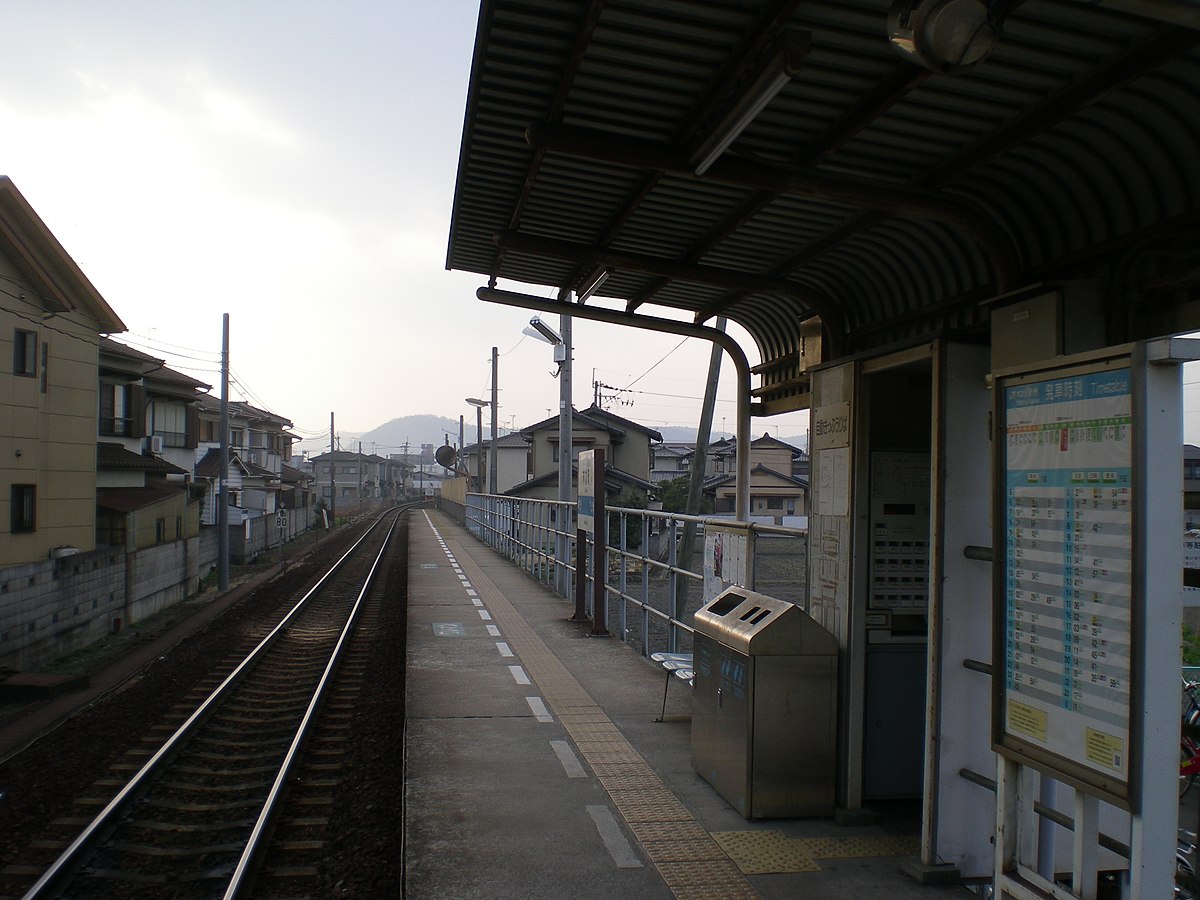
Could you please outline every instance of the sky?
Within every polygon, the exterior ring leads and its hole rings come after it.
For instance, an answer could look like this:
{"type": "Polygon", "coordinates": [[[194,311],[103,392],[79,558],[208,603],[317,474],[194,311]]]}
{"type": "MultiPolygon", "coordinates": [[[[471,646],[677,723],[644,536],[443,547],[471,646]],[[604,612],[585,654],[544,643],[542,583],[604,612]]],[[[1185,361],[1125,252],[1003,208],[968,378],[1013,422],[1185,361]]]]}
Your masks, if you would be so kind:
{"type": "MultiPolygon", "coordinates": [[[[339,436],[361,434],[400,416],[426,414],[475,420],[465,398],[490,396],[492,346],[498,347],[500,428],[521,428],[556,412],[559,392],[550,346],[522,334],[531,313],[476,300],[484,276],[445,271],[446,247],[478,6],[474,0],[206,0],[6,0],[6,51],[0,55],[0,165],[127,326],[120,339],[218,388],[222,315],[230,315],[231,395],[291,419],[303,451],[327,448],[331,413],[339,436]]],[[[710,344],[576,319],[573,398],[577,409],[592,403],[594,380],[603,383],[613,411],[654,428],[697,423],[710,344]]],[[[713,429],[732,432],[736,410],[733,370],[724,362],[713,429]]],[[[1186,371],[1185,439],[1200,444],[1200,372],[1186,371]]],[[[805,435],[807,412],[754,421],[754,434],[805,435]]],[[[552,297],[555,289],[502,283],[498,286],[552,297]]],[[[758,362],[752,342],[732,327],[751,360],[758,362]]]]}
{"type": "MultiPolygon", "coordinates": [[[[129,329],[112,336],[218,388],[223,314],[230,315],[231,395],[290,418],[304,450],[327,448],[331,412],[339,435],[366,432],[400,415],[476,416],[464,398],[490,396],[492,346],[499,348],[499,423],[517,429],[557,412],[559,389],[550,346],[522,334],[530,312],[482,303],[473,294],[487,279],[444,267],[478,4],[461,0],[207,0],[7,0],[5,53],[0,55],[0,165],[129,329]]],[[[576,319],[573,398],[577,409],[592,403],[594,380],[610,386],[610,410],[655,428],[697,423],[710,344],[576,319]]],[[[734,375],[725,361],[714,430],[735,428],[734,375]]],[[[754,434],[804,435],[806,412],[755,421],[754,434]]],[[[501,282],[499,286],[551,297],[555,289],[501,282]]]]}

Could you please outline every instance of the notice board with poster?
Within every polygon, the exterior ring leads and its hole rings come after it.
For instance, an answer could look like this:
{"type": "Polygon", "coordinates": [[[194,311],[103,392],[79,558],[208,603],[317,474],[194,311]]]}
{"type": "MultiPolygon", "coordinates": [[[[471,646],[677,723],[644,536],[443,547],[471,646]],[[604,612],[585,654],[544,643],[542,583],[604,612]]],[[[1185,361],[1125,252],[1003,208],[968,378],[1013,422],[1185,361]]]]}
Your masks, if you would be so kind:
{"type": "Polygon", "coordinates": [[[1130,795],[1133,664],[1135,497],[1138,488],[1133,457],[1137,424],[1129,355],[996,378],[996,541],[995,582],[993,741],[996,749],[1067,777],[1124,806],[1130,795]]]}
{"type": "Polygon", "coordinates": [[[731,586],[753,588],[754,533],[744,526],[732,523],[727,527],[710,522],[706,524],[703,563],[703,602],[707,603],[731,586]]]}

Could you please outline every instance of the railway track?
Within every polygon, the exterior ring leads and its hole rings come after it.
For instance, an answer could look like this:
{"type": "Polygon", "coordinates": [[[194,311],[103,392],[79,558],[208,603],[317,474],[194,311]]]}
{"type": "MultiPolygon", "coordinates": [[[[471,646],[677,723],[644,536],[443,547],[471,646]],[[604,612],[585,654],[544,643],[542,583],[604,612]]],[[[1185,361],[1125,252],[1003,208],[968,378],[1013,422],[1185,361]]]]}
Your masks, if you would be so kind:
{"type": "Polygon", "coordinates": [[[398,513],[379,522],[360,538],[211,694],[196,706],[175,729],[123,786],[112,784],[117,793],[104,806],[24,895],[29,900],[46,897],[198,898],[247,896],[252,880],[258,878],[255,896],[302,896],[305,881],[311,877],[346,751],[343,740],[364,661],[353,636],[373,614],[366,603],[399,517],[398,513]]]}

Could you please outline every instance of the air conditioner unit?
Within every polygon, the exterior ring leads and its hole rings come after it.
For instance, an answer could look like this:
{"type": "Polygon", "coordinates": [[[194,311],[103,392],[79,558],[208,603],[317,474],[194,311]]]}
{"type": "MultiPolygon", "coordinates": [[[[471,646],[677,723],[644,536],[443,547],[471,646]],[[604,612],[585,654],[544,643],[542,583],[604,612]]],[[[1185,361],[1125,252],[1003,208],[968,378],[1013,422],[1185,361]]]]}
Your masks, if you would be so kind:
{"type": "Polygon", "coordinates": [[[163,451],[163,437],[159,435],[153,435],[148,437],[149,449],[152,454],[161,454],[163,451]]]}

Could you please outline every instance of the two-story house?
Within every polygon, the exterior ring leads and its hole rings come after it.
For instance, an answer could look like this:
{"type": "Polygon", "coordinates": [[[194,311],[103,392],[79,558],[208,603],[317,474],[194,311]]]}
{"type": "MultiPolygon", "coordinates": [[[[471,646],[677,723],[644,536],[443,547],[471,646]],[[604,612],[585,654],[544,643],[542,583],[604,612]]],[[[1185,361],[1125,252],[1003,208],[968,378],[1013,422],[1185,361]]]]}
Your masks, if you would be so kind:
{"type": "Polygon", "coordinates": [[[463,451],[460,470],[471,478],[472,490],[484,491],[489,477],[491,454],[495,453],[497,483],[493,492],[504,493],[529,480],[532,474],[530,467],[530,444],[520,432],[514,432],[509,434],[498,436],[495,442],[486,439],[481,447],[477,444],[468,445],[463,451]],[[476,486],[477,475],[482,471],[483,485],[476,486]]]}
{"type": "Polygon", "coordinates": [[[101,339],[98,372],[99,412],[96,456],[97,476],[96,506],[98,544],[136,550],[157,544],[198,536],[200,507],[190,491],[193,458],[198,441],[198,399],[210,386],[166,367],[164,361],[105,337],[101,339]]]}
{"type": "Polygon", "coordinates": [[[413,467],[403,462],[373,453],[366,458],[371,487],[371,498],[383,502],[391,502],[404,498],[407,479],[413,467]]]}
{"type": "Polygon", "coordinates": [[[96,541],[96,446],[98,398],[97,370],[101,335],[126,330],[121,321],[7,177],[0,177],[0,422],[0,568],[47,559],[56,548],[93,551],[96,541]]]}
{"type": "Polygon", "coordinates": [[[681,477],[686,477],[690,473],[695,444],[687,442],[663,442],[652,445],[652,457],[650,479],[655,485],[681,477]]]}
{"type": "MultiPolygon", "coordinates": [[[[287,418],[240,401],[228,401],[229,450],[229,471],[225,474],[231,509],[238,511],[236,516],[231,515],[230,522],[267,515],[285,507],[282,497],[285,491],[282,467],[290,459],[295,436],[288,431],[293,425],[287,418]]],[[[220,473],[220,399],[210,395],[199,400],[199,437],[194,468],[196,478],[204,480],[208,485],[203,516],[204,524],[217,524],[216,496],[220,473]]]]}
{"type": "Polygon", "coordinates": [[[390,459],[374,454],[338,450],[311,457],[308,462],[311,467],[314,493],[328,505],[332,502],[335,512],[347,511],[360,505],[392,501],[403,496],[408,485],[409,473],[414,467],[397,459],[390,459]]]}
{"type": "MultiPolygon", "coordinates": [[[[631,496],[645,502],[654,486],[650,479],[651,443],[663,441],[659,432],[593,405],[584,411],[572,410],[572,477],[574,485],[579,451],[604,448],[606,460],[606,487],[613,496],[631,496]]],[[[559,418],[554,416],[523,429],[520,433],[529,445],[531,478],[505,492],[511,495],[549,499],[557,498],[559,462],[559,418]]]]}
{"type": "MultiPolygon", "coordinates": [[[[784,517],[807,515],[809,486],[807,479],[793,475],[797,456],[807,457],[797,448],[766,433],[750,443],[750,515],[772,517],[779,523],[784,517]]],[[[736,452],[728,459],[728,471],[706,477],[703,490],[713,498],[713,510],[719,514],[732,513],[735,507],[736,452]]]]}

